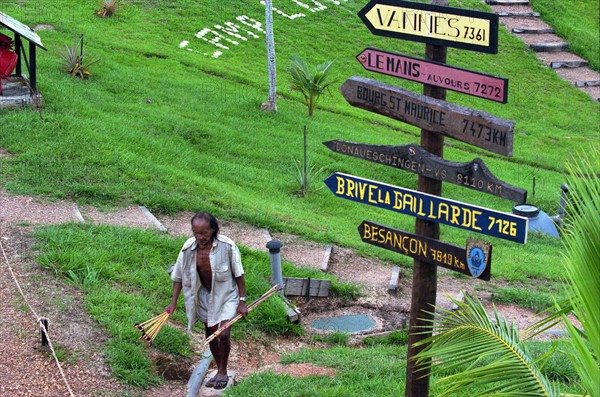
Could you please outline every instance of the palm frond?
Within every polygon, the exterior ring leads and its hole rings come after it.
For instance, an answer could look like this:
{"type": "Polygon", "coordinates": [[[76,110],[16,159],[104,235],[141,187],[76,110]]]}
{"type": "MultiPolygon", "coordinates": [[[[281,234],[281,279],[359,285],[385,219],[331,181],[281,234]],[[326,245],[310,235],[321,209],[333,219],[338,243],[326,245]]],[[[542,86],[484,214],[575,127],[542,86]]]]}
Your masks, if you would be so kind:
{"type": "Polygon", "coordinates": [[[444,377],[439,381],[446,389],[440,396],[450,395],[460,389],[484,387],[487,395],[502,396],[558,396],[558,392],[535,366],[526,348],[520,339],[518,330],[514,324],[507,321],[494,309],[493,320],[488,316],[482,304],[477,298],[465,297],[465,302],[454,301],[459,307],[458,311],[453,312],[437,308],[429,329],[434,328],[434,335],[417,345],[429,345],[417,355],[418,365],[428,365],[434,374],[449,371],[459,371],[458,373],[444,377]]]}
{"type": "Polygon", "coordinates": [[[581,378],[582,384],[591,396],[600,395],[600,368],[599,364],[600,350],[600,179],[597,175],[600,165],[600,147],[596,146],[585,157],[569,164],[568,168],[571,176],[570,181],[569,213],[572,218],[567,225],[567,231],[564,235],[566,249],[565,258],[566,288],[575,317],[581,323],[583,331],[574,326],[563,313],[563,317],[572,345],[568,355],[571,361],[581,378]]]}

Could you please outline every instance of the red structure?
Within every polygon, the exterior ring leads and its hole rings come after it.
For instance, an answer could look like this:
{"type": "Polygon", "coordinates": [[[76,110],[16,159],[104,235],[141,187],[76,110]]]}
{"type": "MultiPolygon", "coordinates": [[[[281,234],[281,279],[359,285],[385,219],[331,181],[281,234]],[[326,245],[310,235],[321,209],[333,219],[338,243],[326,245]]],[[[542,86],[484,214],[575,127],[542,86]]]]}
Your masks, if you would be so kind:
{"type": "Polygon", "coordinates": [[[11,75],[14,70],[18,60],[18,56],[12,49],[14,43],[9,37],[5,35],[0,33],[0,95],[2,92],[2,85],[1,80],[7,78],[11,75]]]}
{"type": "Polygon", "coordinates": [[[0,33],[0,79],[12,77],[25,78],[29,79],[29,85],[33,91],[37,93],[37,75],[36,48],[39,47],[45,50],[40,38],[33,29],[0,11],[0,28],[4,27],[14,33],[14,40],[8,36],[0,33]],[[27,70],[27,75],[23,75],[23,62],[27,70]],[[28,51],[26,52],[25,42],[27,42],[27,47],[28,51]]]}

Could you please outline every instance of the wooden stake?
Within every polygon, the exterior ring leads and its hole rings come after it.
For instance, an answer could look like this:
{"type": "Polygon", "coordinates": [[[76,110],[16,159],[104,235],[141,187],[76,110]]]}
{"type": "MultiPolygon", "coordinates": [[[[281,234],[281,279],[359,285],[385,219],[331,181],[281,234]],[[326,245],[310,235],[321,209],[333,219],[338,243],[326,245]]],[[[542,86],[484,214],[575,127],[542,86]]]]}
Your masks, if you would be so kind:
{"type": "MultiPolygon", "coordinates": [[[[423,334],[423,326],[430,325],[427,320],[432,319],[432,315],[424,311],[431,311],[436,302],[437,286],[437,266],[414,259],[414,263],[410,319],[409,328],[408,353],[405,397],[425,397],[429,396],[430,371],[424,368],[427,363],[417,366],[413,357],[419,352],[426,346],[414,347],[415,343],[429,337],[431,333],[423,334]]],[[[440,134],[425,130],[421,130],[421,146],[429,152],[439,157],[443,157],[444,136],[440,134]]],[[[439,240],[440,230],[438,223],[417,219],[415,227],[416,234],[439,240]]],[[[419,175],[418,182],[418,191],[441,196],[442,190],[442,182],[419,175]]],[[[425,48],[426,59],[446,64],[447,47],[427,44],[425,48]]],[[[425,84],[423,94],[433,98],[445,100],[446,94],[446,89],[425,84]]],[[[431,4],[446,6],[449,2],[446,0],[431,0],[431,4]]]]}

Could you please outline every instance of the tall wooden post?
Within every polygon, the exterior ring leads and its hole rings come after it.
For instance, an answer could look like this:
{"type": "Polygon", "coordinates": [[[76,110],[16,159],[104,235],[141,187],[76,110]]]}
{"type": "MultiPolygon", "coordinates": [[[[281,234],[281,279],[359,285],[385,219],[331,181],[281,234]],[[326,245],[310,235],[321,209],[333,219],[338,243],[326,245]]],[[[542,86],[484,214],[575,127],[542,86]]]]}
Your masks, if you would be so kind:
{"type": "MultiPolygon", "coordinates": [[[[415,343],[429,337],[431,333],[421,334],[423,327],[431,324],[427,321],[433,317],[424,311],[432,312],[436,302],[437,288],[437,266],[415,259],[413,272],[411,306],[409,329],[408,353],[405,397],[427,397],[429,393],[429,371],[418,366],[412,358],[425,347],[414,347],[415,343]]],[[[430,153],[443,158],[444,135],[422,129],[421,134],[421,146],[430,153]]],[[[415,234],[439,240],[440,234],[439,223],[416,219],[415,234]]],[[[443,182],[419,175],[418,180],[418,191],[441,196],[443,182]]],[[[426,59],[446,64],[447,47],[427,44],[425,48],[426,59]]],[[[446,96],[446,89],[425,84],[423,94],[433,98],[445,100],[446,96]]],[[[448,0],[432,0],[431,4],[447,6],[448,0]]]]}

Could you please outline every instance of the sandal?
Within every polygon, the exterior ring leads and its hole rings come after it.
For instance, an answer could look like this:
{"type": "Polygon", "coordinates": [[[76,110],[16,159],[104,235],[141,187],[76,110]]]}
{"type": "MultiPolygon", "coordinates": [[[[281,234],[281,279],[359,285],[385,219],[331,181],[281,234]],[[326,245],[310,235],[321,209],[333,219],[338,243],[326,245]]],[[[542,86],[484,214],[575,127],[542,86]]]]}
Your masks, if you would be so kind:
{"type": "Polygon", "coordinates": [[[218,383],[217,377],[216,375],[210,379],[206,382],[205,386],[209,388],[214,388],[214,387],[217,381],[218,383]]]}
{"type": "Polygon", "coordinates": [[[216,390],[220,390],[226,388],[228,384],[229,378],[229,376],[224,377],[226,378],[216,380],[213,387],[216,390]]]}

